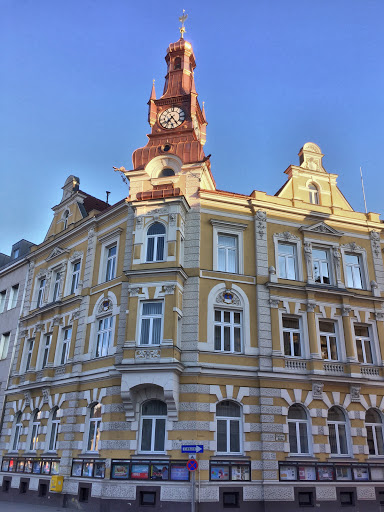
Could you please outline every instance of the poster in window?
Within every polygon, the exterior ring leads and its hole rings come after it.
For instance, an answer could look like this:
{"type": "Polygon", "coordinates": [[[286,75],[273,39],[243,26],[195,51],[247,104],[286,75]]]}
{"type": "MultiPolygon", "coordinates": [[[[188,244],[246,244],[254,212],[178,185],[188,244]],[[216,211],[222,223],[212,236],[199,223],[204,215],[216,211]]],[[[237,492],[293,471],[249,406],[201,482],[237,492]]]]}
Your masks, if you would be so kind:
{"type": "Polygon", "coordinates": [[[189,471],[186,466],[187,465],[180,465],[175,464],[171,465],[171,480],[184,481],[188,481],[189,479],[189,471]]]}
{"type": "Polygon", "coordinates": [[[95,462],[95,466],[94,475],[95,478],[104,478],[105,476],[105,463],[103,462],[95,462]]]}
{"type": "Polygon", "coordinates": [[[148,479],[149,475],[149,466],[146,464],[132,464],[131,471],[131,478],[134,479],[148,479]]]}
{"type": "Polygon", "coordinates": [[[250,466],[247,464],[240,464],[238,465],[232,465],[231,468],[231,478],[232,480],[249,481],[250,479],[250,466]]]}
{"type": "Polygon", "coordinates": [[[227,465],[212,465],[211,468],[211,480],[229,480],[229,466],[227,465]]]}
{"type": "Polygon", "coordinates": [[[280,479],[288,481],[289,480],[296,480],[297,478],[297,467],[295,466],[280,466],[280,479]]]}
{"type": "Polygon", "coordinates": [[[83,466],[83,477],[92,477],[93,475],[93,469],[94,463],[92,462],[85,462],[83,466]]]}
{"type": "Polygon", "coordinates": [[[24,470],[24,460],[19,460],[17,463],[17,472],[23,472],[24,470]]]}
{"type": "Polygon", "coordinates": [[[82,472],[82,462],[80,461],[74,461],[72,467],[72,476],[77,476],[77,477],[81,476],[82,472]]]}
{"type": "Polygon", "coordinates": [[[2,463],[2,470],[3,472],[7,472],[9,468],[9,460],[3,460],[2,463]]]}
{"type": "Polygon", "coordinates": [[[371,466],[370,468],[371,476],[371,480],[378,481],[383,481],[384,479],[384,466],[371,466]]]}
{"type": "Polygon", "coordinates": [[[13,459],[12,458],[9,462],[9,467],[8,471],[11,472],[15,472],[16,468],[16,461],[13,459]]]}
{"type": "Polygon", "coordinates": [[[315,481],[316,479],[316,470],[315,466],[299,466],[298,470],[299,474],[299,480],[304,481],[315,481]]]}
{"type": "Polygon", "coordinates": [[[40,474],[41,470],[41,462],[39,461],[34,461],[33,464],[33,473],[36,474],[40,474]]]}
{"type": "Polygon", "coordinates": [[[354,467],[353,470],[353,474],[354,480],[359,481],[368,481],[369,479],[369,472],[368,467],[361,466],[363,467],[354,467]]]}
{"type": "Polygon", "coordinates": [[[49,475],[50,473],[50,461],[43,461],[42,466],[42,474],[49,475]]]}
{"type": "Polygon", "coordinates": [[[118,464],[114,463],[112,467],[112,475],[111,475],[113,479],[128,479],[129,471],[129,464],[125,463],[120,463],[118,464]]]}
{"type": "Polygon", "coordinates": [[[59,461],[52,461],[51,466],[51,474],[54,475],[58,475],[59,473],[59,461]]]}
{"type": "Polygon", "coordinates": [[[330,481],[334,479],[334,473],[333,466],[329,466],[323,465],[325,466],[318,466],[318,479],[322,481],[330,481]]]}
{"type": "Polygon", "coordinates": [[[336,480],[339,480],[348,481],[352,480],[352,472],[351,467],[347,466],[336,466],[335,470],[336,476],[336,480]]]}
{"type": "Polygon", "coordinates": [[[168,480],[169,474],[169,465],[160,463],[161,464],[152,464],[151,467],[151,479],[154,480],[168,480]]]}
{"type": "Polygon", "coordinates": [[[32,473],[33,465],[33,464],[32,460],[26,460],[25,465],[24,471],[27,473],[32,473]]]}

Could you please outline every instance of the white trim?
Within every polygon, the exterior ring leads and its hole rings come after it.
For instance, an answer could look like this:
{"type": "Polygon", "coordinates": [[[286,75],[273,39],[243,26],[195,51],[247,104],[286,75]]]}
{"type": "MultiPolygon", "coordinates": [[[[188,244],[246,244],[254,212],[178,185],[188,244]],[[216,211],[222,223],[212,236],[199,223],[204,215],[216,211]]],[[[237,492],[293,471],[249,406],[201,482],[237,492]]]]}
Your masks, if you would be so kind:
{"type": "Polygon", "coordinates": [[[356,255],[359,257],[362,282],[362,290],[370,290],[370,284],[368,267],[367,260],[367,254],[366,249],[358,246],[348,249],[348,244],[344,244],[340,246],[340,251],[342,255],[342,261],[345,287],[351,289],[355,289],[359,290],[361,288],[355,288],[351,287],[348,283],[346,269],[346,263],[345,258],[346,254],[356,255]]]}
{"type": "Polygon", "coordinates": [[[303,272],[302,249],[302,243],[300,238],[288,232],[282,233],[274,233],[273,238],[274,244],[275,266],[276,271],[279,278],[278,246],[279,242],[282,243],[294,246],[296,254],[295,253],[296,263],[296,281],[304,281],[303,272]]]}
{"type": "Polygon", "coordinates": [[[136,325],[136,346],[141,348],[148,347],[159,347],[163,343],[164,315],[164,311],[165,303],[164,299],[149,299],[145,300],[140,300],[138,306],[138,321],[136,325]],[[143,308],[143,304],[148,303],[152,303],[154,302],[161,303],[162,307],[161,317],[160,340],[159,344],[154,344],[150,343],[146,344],[140,344],[141,338],[141,332],[142,322],[143,312],[142,314],[143,308]]]}
{"type": "Polygon", "coordinates": [[[243,224],[223,221],[215,219],[210,219],[213,229],[213,262],[212,269],[215,271],[220,271],[218,267],[218,238],[219,234],[234,236],[237,240],[237,272],[222,271],[226,273],[244,274],[244,249],[243,232],[248,226],[247,224],[243,224]]]}
{"type": "Polygon", "coordinates": [[[112,247],[116,245],[116,274],[113,279],[117,278],[117,273],[119,253],[120,238],[123,231],[123,228],[118,228],[100,237],[96,240],[101,244],[100,249],[100,260],[98,278],[97,284],[107,283],[111,281],[106,281],[106,275],[108,254],[108,250],[112,247]]]}

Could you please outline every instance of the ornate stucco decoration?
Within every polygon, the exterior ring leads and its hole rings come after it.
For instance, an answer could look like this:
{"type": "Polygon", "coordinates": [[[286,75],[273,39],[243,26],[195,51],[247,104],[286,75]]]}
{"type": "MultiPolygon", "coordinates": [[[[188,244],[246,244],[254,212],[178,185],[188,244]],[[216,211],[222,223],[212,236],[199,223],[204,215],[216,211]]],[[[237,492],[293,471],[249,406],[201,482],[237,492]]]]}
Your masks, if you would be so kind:
{"type": "Polygon", "coordinates": [[[97,313],[99,314],[106,313],[112,311],[113,308],[113,304],[111,300],[109,299],[103,299],[99,306],[97,313]]]}
{"type": "Polygon", "coordinates": [[[381,249],[380,237],[380,233],[374,230],[370,232],[371,243],[373,251],[376,257],[379,257],[381,249]]]}
{"type": "Polygon", "coordinates": [[[266,232],[266,221],[267,215],[265,211],[259,210],[256,213],[256,230],[260,237],[260,238],[264,238],[263,237],[266,232]]]}
{"type": "Polygon", "coordinates": [[[324,155],[321,153],[321,149],[315,144],[311,142],[306,142],[299,152],[300,161],[300,165],[303,169],[324,172],[326,172],[322,164],[322,159],[324,155]]]}
{"type": "Polygon", "coordinates": [[[361,386],[355,385],[351,385],[350,388],[350,393],[351,401],[354,402],[361,402],[360,395],[361,386]]]}
{"type": "Polygon", "coordinates": [[[140,293],[140,289],[142,288],[138,287],[132,287],[130,288],[129,289],[129,295],[132,297],[138,296],[140,293]]]}
{"type": "Polygon", "coordinates": [[[83,256],[83,252],[79,251],[75,251],[69,259],[69,260],[71,263],[77,261],[75,260],[79,260],[83,256]]]}
{"type": "Polygon", "coordinates": [[[294,241],[299,240],[301,239],[297,236],[287,231],[280,233],[276,233],[274,236],[280,240],[290,241],[294,241]]]}
{"type": "Polygon", "coordinates": [[[338,237],[340,237],[344,235],[344,233],[333,228],[323,222],[319,222],[311,226],[300,226],[299,230],[307,234],[313,233],[317,233],[338,237]]]}
{"type": "Polygon", "coordinates": [[[233,290],[227,289],[218,294],[215,302],[218,304],[230,305],[239,306],[242,304],[239,296],[233,290]]]}
{"type": "Polygon", "coordinates": [[[44,388],[42,389],[43,403],[47,403],[49,402],[49,398],[50,394],[49,388],[44,388]]]}
{"type": "Polygon", "coordinates": [[[57,247],[53,249],[53,250],[50,254],[46,259],[46,261],[49,261],[59,256],[67,254],[70,251],[67,249],[63,249],[59,247],[57,247]]]}
{"type": "Polygon", "coordinates": [[[275,308],[275,309],[279,307],[280,299],[275,298],[271,298],[269,299],[269,303],[271,307],[271,308],[275,308]]]}
{"type": "Polygon", "coordinates": [[[52,324],[54,326],[58,325],[62,325],[63,321],[63,318],[61,316],[57,315],[53,317],[52,324]]]}
{"type": "Polygon", "coordinates": [[[26,406],[29,406],[31,403],[31,395],[30,391],[25,391],[24,394],[24,401],[26,406]]]}
{"type": "Polygon", "coordinates": [[[161,354],[159,349],[139,349],[135,351],[135,359],[140,359],[140,360],[144,359],[149,360],[159,359],[161,354]]]}
{"type": "Polygon", "coordinates": [[[352,243],[349,243],[341,245],[341,247],[350,252],[363,252],[365,251],[362,247],[357,245],[355,242],[350,242],[352,243]]]}
{"type": "Polygon", "coordinates": [[[171,285],[165,285],[163,286],[164,294],[167,295],[173,295],[175,291],[176,287],[177,286],[173,284],[171,285]]]}
{"type": "Polygon", "coordinates": [[[320,382],[313,382],[312,385],[312,394],[314,399],[322,399],[323,395],[323,390],[324,384],[320,382]]]}

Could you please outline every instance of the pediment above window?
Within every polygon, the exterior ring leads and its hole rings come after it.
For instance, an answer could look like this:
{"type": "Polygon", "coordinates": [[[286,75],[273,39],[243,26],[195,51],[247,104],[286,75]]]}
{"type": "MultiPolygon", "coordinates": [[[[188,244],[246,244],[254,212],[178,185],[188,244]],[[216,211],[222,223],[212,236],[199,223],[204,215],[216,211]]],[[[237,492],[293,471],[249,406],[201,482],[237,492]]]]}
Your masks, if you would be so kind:
{"type": "Polygon", "coordinates": [[[319,222],[311,226],[303,226],[299,228],[299,230],[305,233],[314,233],[319,234],[317,233],[338,237],[340,237],[344,235],[344,233],[333,228],[323,222],[319,222]]]}
{"type": "Polygon", "coordinates": [[[50,254],[46,259],[46,261],[49,261],[57,257],[68,253],[70,251],[67,249],[63,249],[59,247],[55,247],[50,254]]]}

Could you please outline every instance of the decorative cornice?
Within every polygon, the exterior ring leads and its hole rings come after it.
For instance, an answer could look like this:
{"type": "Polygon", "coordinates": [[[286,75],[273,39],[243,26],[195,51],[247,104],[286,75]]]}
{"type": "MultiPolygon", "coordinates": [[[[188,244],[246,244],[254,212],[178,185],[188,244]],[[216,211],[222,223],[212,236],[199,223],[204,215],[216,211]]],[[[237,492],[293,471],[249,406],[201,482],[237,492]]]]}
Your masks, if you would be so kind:
{"type": "Polygon", "coordinates": [[[340,237],[344,235],[344,233],[333,228],[321,221],[311,226],[302,226],[298,229],[302,232],[307,233],[323,234],[338,237],[340,237]]]}

